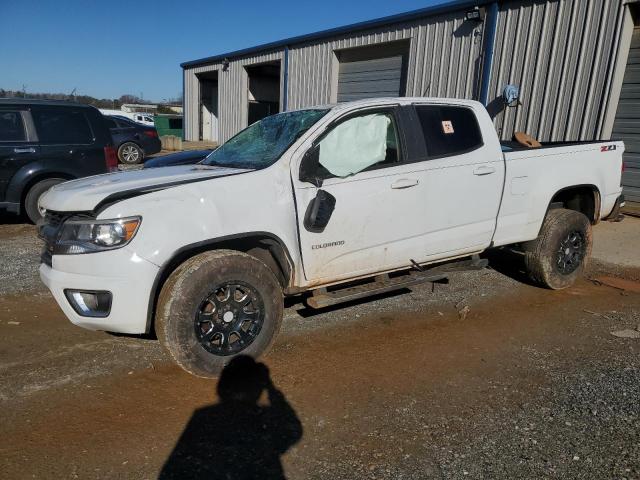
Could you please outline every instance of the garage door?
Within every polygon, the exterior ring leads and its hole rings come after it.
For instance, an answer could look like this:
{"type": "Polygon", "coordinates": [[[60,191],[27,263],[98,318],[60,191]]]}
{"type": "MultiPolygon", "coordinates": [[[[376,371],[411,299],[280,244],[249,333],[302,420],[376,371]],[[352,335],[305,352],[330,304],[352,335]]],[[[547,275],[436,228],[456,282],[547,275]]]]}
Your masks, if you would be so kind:
{"type": "Polygon", "coordinates": [[[367,98],[377,97],[400,96],[402,89],[402,77],[403,55],[389,57],[347,62],[341,62],[339,66],[338,89],[337,102],[343,102],[367,98]]]}
{"type": "Polygon", "coordinates": [[[626,150],[624,155],[625,169],[623,176],[624,195],[629,202],[640,202],[640,27],[636,27],[634,30],[619,103],[613,129],[612,138],[624,140],[626,150]]]}

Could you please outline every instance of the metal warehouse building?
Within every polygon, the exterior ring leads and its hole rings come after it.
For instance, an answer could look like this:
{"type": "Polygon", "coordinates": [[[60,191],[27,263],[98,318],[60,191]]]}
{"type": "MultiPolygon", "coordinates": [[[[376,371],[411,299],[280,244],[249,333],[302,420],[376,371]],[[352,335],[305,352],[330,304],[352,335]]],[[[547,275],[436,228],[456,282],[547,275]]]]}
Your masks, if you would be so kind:
{"type": "Polygon", "coordinates": [[[622,138],[626,144],[624,183],[627,199],[640,203],[640,5],[637,0],[477,0],[456,2],[333,29],[183,63],[185,139],[223,142],[251,123],[269,114],[308,106],[381,96],[428,96],[476,99],[486,104],[501,139],[510,139],[515,131],[524,131],[543,141],[563,141],[622,138]],[[502,98],[505,85],[516,85],[520,92],[519,101],[507,106],[502,98]]]}

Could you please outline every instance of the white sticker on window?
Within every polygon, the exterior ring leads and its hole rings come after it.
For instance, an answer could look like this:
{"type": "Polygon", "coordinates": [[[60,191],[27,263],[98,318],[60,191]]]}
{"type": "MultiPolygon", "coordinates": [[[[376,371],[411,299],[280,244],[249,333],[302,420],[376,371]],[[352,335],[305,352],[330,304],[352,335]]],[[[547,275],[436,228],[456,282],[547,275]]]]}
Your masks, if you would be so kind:
{"type": "Polygon", "coordinates": [[[450,134],[454,133],[454,130],[451,121],[442,121],[442,125],[443,131],[445,134],[450,134]]]}

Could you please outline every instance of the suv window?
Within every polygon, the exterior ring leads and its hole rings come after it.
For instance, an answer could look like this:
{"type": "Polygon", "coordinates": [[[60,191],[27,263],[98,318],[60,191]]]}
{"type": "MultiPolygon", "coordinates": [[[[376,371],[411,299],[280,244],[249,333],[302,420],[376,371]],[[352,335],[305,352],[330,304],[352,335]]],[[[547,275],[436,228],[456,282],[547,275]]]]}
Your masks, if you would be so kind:
{"type": "Polygon", "coordinates": [[[393,116],[390,112],[374,112],[351,117],[339,123],[320,140],[319,163],[332,175],[339,177],[345,177],[362,171],[369,168],[397,164],[399,157],[399,152],[396,129],[393,116]]]}
{"type": "Polygon", "coordinates": [[[18,111],[0,111],[0,142],[21,141],[26,141],[26,134],[21,113],[18,111]]]}
{"type": "Polygon", "coordinates": [[[423,132],[429,157],[438,157],[459,154],[473,150],[483,145],[482,135],[474,112],[470,108],[461,107],[428,105],[416,105],[416,109],[423,132]]]}
{"type": "Polygon", "coordinates": [[[36,126],[39,139],[42,143],[49,144],[88,144],[93,142],[93,135],[86,117],[82,112],[70,110],[66,108],[57,110],[48,110],[34,111],[33,116],[36,126]]]}

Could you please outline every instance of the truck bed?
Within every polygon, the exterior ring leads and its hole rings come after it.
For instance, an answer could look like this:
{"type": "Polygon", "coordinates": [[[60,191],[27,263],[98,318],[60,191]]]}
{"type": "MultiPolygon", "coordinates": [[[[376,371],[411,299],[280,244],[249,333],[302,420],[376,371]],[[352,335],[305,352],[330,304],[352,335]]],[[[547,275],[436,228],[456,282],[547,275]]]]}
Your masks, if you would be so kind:
{"type": "Polygon", "coordinates": [[[502,141],[500,142],[503,152],[522,151],[533,151],[543,149],[571,146],[576,146],[594,144],[609,144],[616,141],[597,140],[595,141],[582,141],[564,142],[560,141],[554,142],[540,142],[542,147],[534,148],[530,148],[521,144],[516,141],[502,141]]]}
{"type": "Polygon", "coordinates": [[[549,142],[538,148],[528,148],[514,142],[506,142],[502,143],[505,166],[504,192],[498,216],[494,241],[495,246],[536,239],[551,199],[569,185],[583,187],[594,192],[596,199],[597,218],[604,218],[611,212],[622,189],[620,183],[624,145],[622,141],[590,141],[588,142],[549,142]]]}

